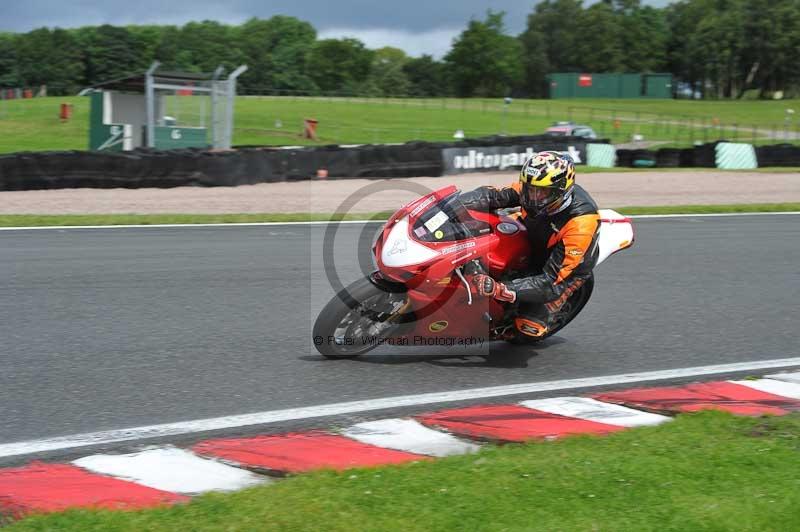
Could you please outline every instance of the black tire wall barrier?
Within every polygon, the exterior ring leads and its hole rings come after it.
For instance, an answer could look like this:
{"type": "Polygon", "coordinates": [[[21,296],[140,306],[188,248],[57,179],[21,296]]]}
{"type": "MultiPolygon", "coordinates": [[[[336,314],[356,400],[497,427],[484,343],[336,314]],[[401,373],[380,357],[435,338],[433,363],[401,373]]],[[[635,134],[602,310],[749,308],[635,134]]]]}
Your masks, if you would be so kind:
{"type": "Polygon", "coordinates": [[[781,144],[777,145],[765,146],[756,147],[756,155],[759,166],[774,166],[795,167],[800,166],[800,146],[788,144],[781,144]]]}
{"type": "Polygon", "coordinates": [[[86,151],[24,152],[0,156],[0,190],[20,190],[66,188],[139,188],[148,187],[167,188],[181,186],[232,186],[267,182],[312,179],[320,169],[327,170],[327,178],[438,176],[442,174],[442,152],[443,148],[495,145],[513,145],[546,139],[562,147],[568,139],[554,141],[552,137],[535,136],[531,137],[489,137],[454,143],[411,142],[397,145],[365,145],[352,147],[332,146],[286,148],[242,147],[232,151],[218,152],[190,149],[163,151],[140,149],[129,152],[90,152],[86,151]]]}
{"type": "Polygon", "coordinates": [[[682,159],[682,150],[678,149],[664,148],[656,151],[655,158],[656,166],[664,168],[680,167],[682,159]]]}
{"type": "MultiPolygon", "coordinates": [[[[314,178],[320,169],[326,170],[328,179],[440,176],[444,173],[443,150],[455,148],[468,148],[535,145],[539,149],[566,150],[568,146],[583,146],[586,139],[563,137],[540,136],[518,137],[489,137],[450,143],[411,142],[398,145],[365,145],[352,147],[332,146],[286,148],[242,147],[232,151],[218,152],[189,149],[162,151],[143,149],[123,153],[75,151],[41,152],[23,152],[0,156],[0,191],[65,188],[126,188],[194,186],[227,186],[314,178]]],[[[658,167],[715,167],[715,142],[686,149],[663,148],[656,151],[642,150],[617,150],[617,167],[653,162],[658,167]]],[[[781,144],[756,148],[759,166],[800,166],[800,146],[781,144]]]]}
{"type": "Polygon", "coordinates": [[[719,142],[714,142],[696,146],[694,148],[694,153],[693,166],[695,167],[716,168],[716,146],[719,142]]]}

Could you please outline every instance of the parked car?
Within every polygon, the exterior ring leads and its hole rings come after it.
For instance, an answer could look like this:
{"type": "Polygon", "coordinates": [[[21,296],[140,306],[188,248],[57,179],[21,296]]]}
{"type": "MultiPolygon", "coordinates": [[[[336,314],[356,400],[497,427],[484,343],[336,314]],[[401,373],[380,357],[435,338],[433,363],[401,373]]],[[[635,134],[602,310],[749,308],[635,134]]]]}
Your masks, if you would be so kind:
{"type": "Polygon", "coordinates": [[[575,124],[571,122],[558,122],[548,128],[545,132],[546,135],[555,136],[573,136],[594,139],[598,138],[595,132],[591,127],[585,125],[575,124]]]}

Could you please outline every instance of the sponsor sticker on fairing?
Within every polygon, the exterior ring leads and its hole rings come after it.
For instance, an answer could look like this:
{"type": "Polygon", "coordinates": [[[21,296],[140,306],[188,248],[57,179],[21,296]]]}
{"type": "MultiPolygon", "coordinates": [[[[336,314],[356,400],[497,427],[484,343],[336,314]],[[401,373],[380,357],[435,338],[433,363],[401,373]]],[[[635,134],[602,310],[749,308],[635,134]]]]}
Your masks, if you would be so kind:
{"type": "Polygon", "coordinates": [[[457,252],[462,250],[471,248],[476,246],[476,242],[468,242],[451,246],[441,249],[441,253],[445,254],[457,252]]]}
{"type": "Polygon", "coordinates": [[[435,197],[429,197],[411,211],[410,216],[413,217],[417,215],[430,205],[435,201],[435,197]]]}
{"type": "Polygon", "coordinates": [[[441,211],[435,215],[431,218],[424,224],[427,229],[432,232],[438,229],[448,221],[449,217],[445,212],[441,211]]]}

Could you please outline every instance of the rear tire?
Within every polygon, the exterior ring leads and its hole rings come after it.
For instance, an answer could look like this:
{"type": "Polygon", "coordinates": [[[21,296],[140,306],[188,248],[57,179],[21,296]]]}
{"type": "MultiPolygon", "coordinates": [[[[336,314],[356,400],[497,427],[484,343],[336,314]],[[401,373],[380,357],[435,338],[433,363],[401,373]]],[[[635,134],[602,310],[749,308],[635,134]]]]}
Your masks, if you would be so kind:
{"type": "Polygon", "coordinates": [[[397,332],[407,316],[402,314],[406,307],[408,299],[407,293],[386,291],[372,283],[368,278],[362,278],[343,289],[322,309],[313,327],[313,341],[318,352],[329,359],[355,358],[377,347],[380,341],[397,332]]]}

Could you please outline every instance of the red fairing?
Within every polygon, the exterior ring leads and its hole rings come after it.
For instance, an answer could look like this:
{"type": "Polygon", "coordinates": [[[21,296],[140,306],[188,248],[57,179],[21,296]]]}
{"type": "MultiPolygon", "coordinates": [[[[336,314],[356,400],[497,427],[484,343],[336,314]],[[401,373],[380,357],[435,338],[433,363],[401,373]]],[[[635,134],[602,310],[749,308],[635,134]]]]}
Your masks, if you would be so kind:
{"type": "Polygon", "coordinates": [[[516,217],[504,216],[498,216],[494,214],[477,211],[470,211],[471,216],[496,226],[502,223],[517,225],[517,231],[512,234],[509,234],[495,230],[498,240],[497,245],[486,254],[484,264],[489,269],[489,274],[496,278],[502,277],[507,272],[527,268],[530,252],[530,247],[525,226],[516,217]]]}
{"type": "Polygon", "coordinates": [[[471,274],[465,276],[471,290],[470,294],[454,270],[477,259],[488,274],[500,280],[512,270],[525,269],[530,252],[525,226],[512,217],[467,210],[456,200],[457,187],[451,186],[436,191],[404,206],[389,219],[375,243],[373,251],[380,274],[388,280],[405,284],[408,289],[411,309],[417,315],[411,331],[406,331],[403,336],[454,337],[485,336],[488,332],[487,313],[494,321],[502,318],[505,308],[494,299],[478,296],[472,284],[471,274]],[[459,210],[458,224],[446,219],[453,211],[447,208],[459,210]]]}

